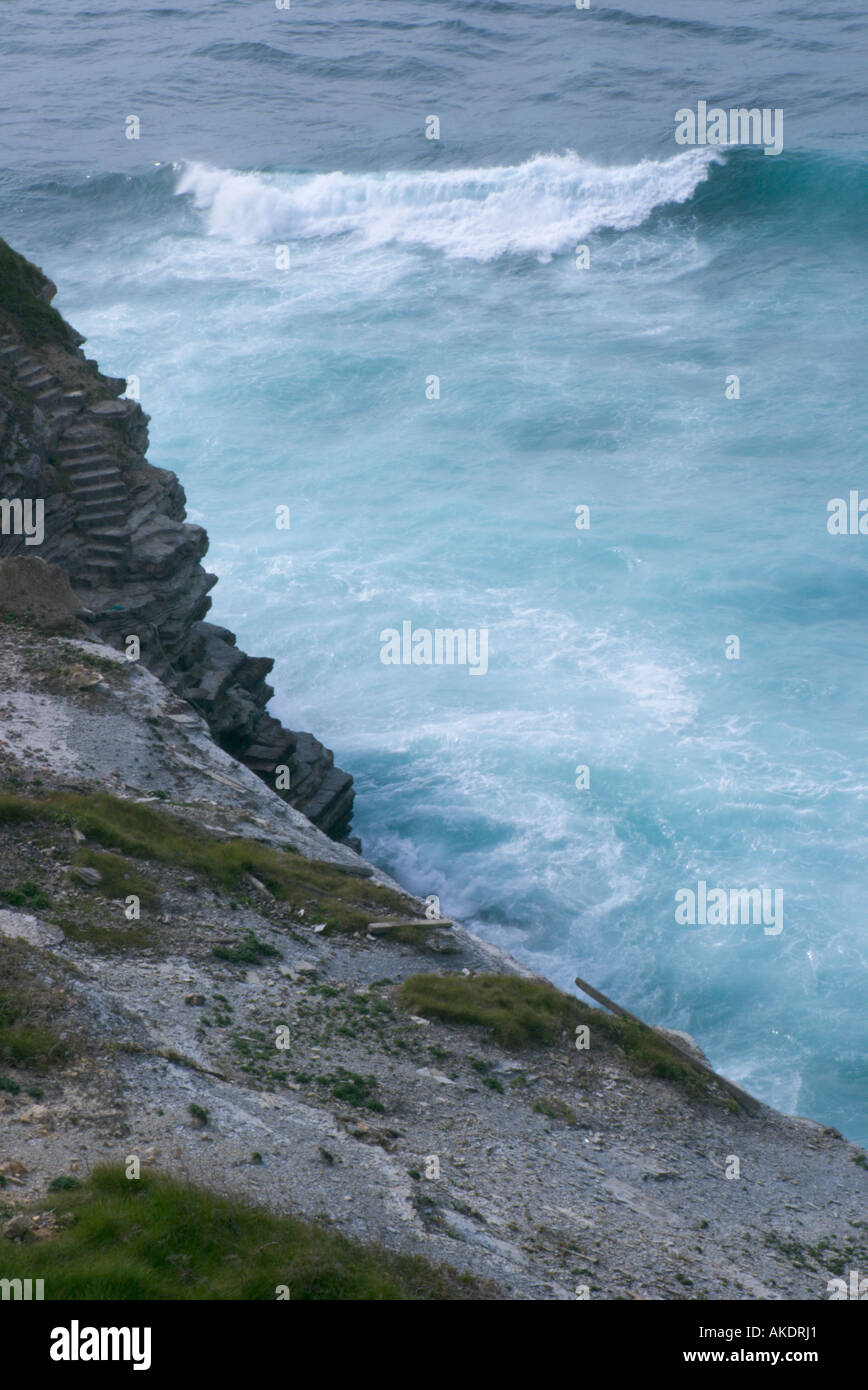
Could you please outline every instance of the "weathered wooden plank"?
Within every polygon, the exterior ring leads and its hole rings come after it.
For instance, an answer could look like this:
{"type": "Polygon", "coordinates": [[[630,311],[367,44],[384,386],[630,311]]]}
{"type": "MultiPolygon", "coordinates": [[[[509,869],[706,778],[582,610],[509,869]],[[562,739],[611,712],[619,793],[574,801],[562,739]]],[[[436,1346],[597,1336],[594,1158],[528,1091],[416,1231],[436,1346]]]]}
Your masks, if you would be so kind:
{"type": "MultiPolygon", "coordinates": [[[[682,1057],[694,1070],[713,1079],[746,1110],[751,1113],[757,1113],[762,1107],[762,1103],[745,1091],[690,1054],[688,1050],[674,1039],[666,1037],[661,1039],[682,1057]]],[[[575,977],[575,983],[584,992],[601,1004],[611,1012],[624,1018],[649,1031],[655,1031],[641,1019],[610,999],[604,994],[579,977],[575,977]]]]}
{"type": "Polygon", "coordinates": [[[442,928],[451,929],[453,920],[444,918],[432,919],[425,918],[413,919],[392,919],[387,921],[368,923],[367,931],[374,933],[382,933],[402,927],[417,927],[429,929],[442,928]]]}

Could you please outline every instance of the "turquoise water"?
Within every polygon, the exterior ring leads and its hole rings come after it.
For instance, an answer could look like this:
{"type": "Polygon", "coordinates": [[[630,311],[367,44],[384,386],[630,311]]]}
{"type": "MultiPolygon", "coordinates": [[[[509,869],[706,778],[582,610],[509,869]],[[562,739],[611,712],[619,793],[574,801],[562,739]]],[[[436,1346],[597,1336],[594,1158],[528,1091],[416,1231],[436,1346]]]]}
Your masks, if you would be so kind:
{"type": "Polygon", "coordinates": [[[275,711],[294,727],[314,729],[357,780],[356,827],[371,858],[564,986],[577,972],[644,1017],[695,1033],[717,1067],[765,1099],[868,1141],[866,612],[868,537],[829,535],[826,503],[865,482],[866,240],[865,15],[852,6],[739,4],[637,3],[582,12],[560,3],[302,4],[286,15],[249,0],[116,12],[93,0],[71,8],[65,25],[36,5],[6,5],[2,232],[58,280],[60,306],[108,373],[138,377],[151,422],[151,461],[178,471],[220,577],[213,613],[249,650],[277,656],[275,711]],[[784,151],[683,149],[673,142],[674,110],[699,101],[784,109],[784,151]],[[475,680],[464,667],[384,666],[379,633],[409,620],[417,627],[489,629],[489,671],[475,680]],[[674,894],[697,885],[784,890],[783,931],[771,936],[759,925],[678,926],[674,894]],[[142,117],[141,141],[123,139],[128,113],[142,117]],[[423,138],[428,114],[441,116],[441,141],[423,138]],[[291,507],[291,530],[274,528],[276,506],[291,507]],[[590,246],[590,270],[576,269],[576,244],[590,246]],[[275,246],[290,247],[290,270],[275,268],[275,246]],[[590,787],[576,789],[576,766],[590,768],[590,787]],[[579,505],[590,507],[590,529],[574,525],[579,505]]]}

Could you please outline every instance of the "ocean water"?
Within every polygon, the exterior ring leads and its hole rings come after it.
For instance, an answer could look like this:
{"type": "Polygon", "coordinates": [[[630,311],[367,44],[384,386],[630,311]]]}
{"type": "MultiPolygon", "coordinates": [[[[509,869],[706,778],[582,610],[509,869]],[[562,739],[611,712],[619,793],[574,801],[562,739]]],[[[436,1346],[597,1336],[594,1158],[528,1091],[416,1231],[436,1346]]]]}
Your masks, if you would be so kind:
{"type": "Polygon", "coordinates": [[[151,424],[151,461],[176,471],[211,538],[210,566],[220,577],[212,613],[251,651],[276,656],[274,712],[325,740],[357,781],[356,827],[371,858],[568,989],[577,972],[646,1019],[693,1032],[717,1067],[767,1101],[868,1141],[868,537],[828,534],[827,501],[865,487],[868,204],[865,67],[868,14],[858,4],[633,0],[578,11],[569,0],[294,1],[287,12],[264,0],[187,0],[152,8],[73,0],[62,8],[5,0],[0,48],[0,232],[58,281],[58,303],[108,373],[137,377],[151,424]],[[784,152],[676,145],[674,112],[702,101],[783,109],[784,152]],[[489,629],[489,669],[382,664],[380,632],[408,621],[418,628],[489,629]],[[699,883],[783,891],[783,927],[678,924],[674,895],[699,883]],[[275,529],[277,506],[291,507],[291,529],[275,529]],[[425,139],[428,116],[440,117],[440,140],[425,139]],[[576,245],[589,246],[590,269],[576,268],[576,245]],[[127,116],[141,120],[140,140],[125,138],[127,116]]]}

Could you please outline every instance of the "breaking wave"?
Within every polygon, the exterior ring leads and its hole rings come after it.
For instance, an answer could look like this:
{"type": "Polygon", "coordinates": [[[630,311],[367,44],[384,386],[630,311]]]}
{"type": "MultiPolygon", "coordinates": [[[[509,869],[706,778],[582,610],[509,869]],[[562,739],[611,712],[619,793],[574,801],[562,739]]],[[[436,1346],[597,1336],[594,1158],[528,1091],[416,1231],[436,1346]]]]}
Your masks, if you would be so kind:
{"type": "Polygon", "coordinates": [[[507,255],[532,255],[544,260],[572,248],[581,239],[603,229],[626,230],[639,226],[658,208],[687,201],[722,156],[707,149],[692,149],[663,161],[644,160],[628,166],[601,166],[570,152],[559,155],[538,155],[521,165],[431,172],[341,173],[295,175],[233,172],[195,163],[178,166],[176,194],[189,195],[205,219],[209,233],[245,243],[281,238],[308,239],[353,234],[368,246],[395,244],[424,247],[450,256],[486,261],[507,255]]]}

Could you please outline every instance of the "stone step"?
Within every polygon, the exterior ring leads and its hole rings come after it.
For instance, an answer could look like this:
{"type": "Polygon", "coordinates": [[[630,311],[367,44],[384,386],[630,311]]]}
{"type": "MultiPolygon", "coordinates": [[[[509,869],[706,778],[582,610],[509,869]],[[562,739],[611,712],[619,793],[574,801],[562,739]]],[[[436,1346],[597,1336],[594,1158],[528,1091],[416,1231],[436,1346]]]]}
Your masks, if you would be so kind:
{"type": "Polygon", "coordinates": [[[88,545],[87,552],[88,557],[103,560],[110,560],[118,564],[127,555],[128,551],[126,547],[91,543],[88,545]]]}
{"type": "Polygon", "coordinates": [[[55,385],[46,390],[40,391],[35,394],[35,398],[43,407],[53,401],[61,399],[62,394],[61,389],[55,385]]]}
{"type": "Polygon", "coordinates": [[[79,521],[90,523],[91,522],[104,523],[116,520],[122,520],[126,514],[126,507],[120,505],[113,499],[98,501],[88,501],[76,504],[79,521]]]}
{"type": "Polygon", "coordinates": [[[105,432],[93,422],[83,418],[68,430],[66,441],[72,445],[77,445],[88,443],[94,444],[105,439],[105,432]]]}
{"type": "Polygon", "coordinates": [[[105,483],[90,485],[80,488],[74,488],[73,497],[77,504],[101,499],[117,501],[126,500],[126,490],[123,483],[110,481],[105,483]]]}
{"type": "Polygon", "coordinates": [[[106,467],[99,469],[87,471],[76,470],[72,477],[76,491],[80,490],[79,485],[85,486],[103,481],[121,481],[121,476],[118,469],[114,467],[106,467]]]}
{"type": "MultiPolygon", "coordinates": [[[[128,509],[128,502],[125,494],[119,493],[108,496],[99,495],[95,496],[85,492],[81,494],[73,494],[72,497],[78,512],[104,509],[109,508],[114,512],[118,512],[125,517],[128,509]]],[[[106,519],[106,524],[113,523],[114,517],[106,519]]]]}
{"type": "Polygon", "coordinates": [[[93,557],[87,555],[84,562],[84,570],[92,572],[98,571],[107,574],[112,574],[116,572],[118,568],[117,562],[111,559],[107,559],[102,557],[93,557]]]}
{"type": "Polygon", "coordinates": [[[93,517],[85,515],[79,518],[77,524],[83,540],[89,539],[91,525],[99,523],[106,520],[113,520],[118,519],[107,514],[103,515],[101,514],[93,517]]]}
{"type": "Polygon", "coordinates": [[[105,450],[106,444],[104,436],[100,435],[81,434],[78,430],[78,422],[76,421],[65,430],[59,443],[60,449],[66,456],[72,456],[85,452],[93,452],[105,450]]]}
{"type": "Polygon", "coordinates": [[[124,490],[116,491],[110,496],[103,496],[101,491],[97,494],[89,492],[86,488],[79,492],[73,492],[71,495],[78,509],[107,505],[109,503],[115,507],[123,505],[125,514],[128,507],[128,501],[124,490]]]}
{"type": "MultiPolygon", "coordinates": [[[[78,515],[86,514],[90,516],[94,508],[111,506],[123,516],[126,516],[128,505],[126,496],[122,493],[94,490],[72,495],[78,515]]],[[[114,523],[116,516],[107,517],[93,517],[94,520],[108,520],[114,523]]]]}
{"type": "Polygon", "coordinates": [[[78,458],[87,455],[94,456],[106,453],[106,444],[104,438],[79,438],[71,435],[70,430],[75,429],[77,422],[73,422],[71,426],[67,426],[60,437],[55,451],[61,458],[78,458]]]}
{"type": "Polygon", "coordinates": [[[111,419],[123,417],[136,409],[139,404],[131,400],[108,398],[92,404],[89,408],[89,413],[98,418],[111,419]]]}
{"type": "Polygon", "coordinates": [[[19,383],[29,390],[35,393],[39,388],[48,388],[54,386],[55,380],[51,374],[39,372],[27,375],[18,373],[18,379],[19,383]]]}
{"type": "Polygon", "coordinates": [[[28,356],[25,348],[18,344],[13,343],[0,348],[0,358],[4,363],[13,365],[20,362],[24,358],[28,356]]]}
{"type": "Polygon", "coordinates": [[[85,468],[90,468],[96,465],[114,465],[114,459],[106,453],[89,453],[71,457],[60,457],[60,464],[67,471],[73,471],[85,468]]]}
{"type": "Polygon", "coordinates": [[[83,453],[106,453],[106,442],[102,439],[76,439],[72,434],[72,430],[65,430],[63,438],[57,445],[57,452],[69,459],[75,459],[83,453]]]}
{"type": "Polygon", "coordinates": [[[115,544],[123,545],[126,550],[129,546],[130,540],[130,534],[125,530],[106,527],[92,530],[91,537],[95,540],[102,543],[115,544]]]}

